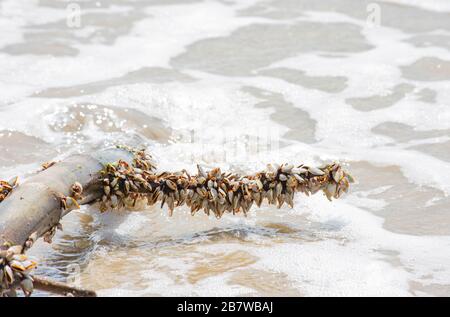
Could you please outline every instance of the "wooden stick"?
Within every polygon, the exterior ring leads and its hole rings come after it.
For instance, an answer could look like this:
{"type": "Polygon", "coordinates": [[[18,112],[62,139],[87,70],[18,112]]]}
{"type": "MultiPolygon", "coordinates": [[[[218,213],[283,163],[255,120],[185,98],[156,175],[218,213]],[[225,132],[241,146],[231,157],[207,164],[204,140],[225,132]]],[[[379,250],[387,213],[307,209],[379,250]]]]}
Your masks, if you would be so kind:
{"type": "Polygon", "coordinates": [[[72,286],[61,282],[52,280],[48,278],[40,276],[33,276],[33,283],[34,289],[49,292],[55,294],[66,296],[81,297],[96,297],[97,295],[95,291],[84,289],[77,287],[72,286]]]}

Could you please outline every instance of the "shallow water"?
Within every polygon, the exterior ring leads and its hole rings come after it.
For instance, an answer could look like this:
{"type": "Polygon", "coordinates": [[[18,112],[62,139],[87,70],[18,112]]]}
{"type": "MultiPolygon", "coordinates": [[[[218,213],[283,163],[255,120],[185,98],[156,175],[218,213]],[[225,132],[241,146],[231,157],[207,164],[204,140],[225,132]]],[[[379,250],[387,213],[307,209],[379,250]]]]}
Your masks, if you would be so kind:
{"type": "Polygon", "coordinates": [[[330,204],[323,196],[296,197],[294,209],[263,206],[247,216],[224,216],[220,221],[201,214],[192,217],[185,207],[178,209],[170,219],[165,208],[154,207],[136,212],[118,212],[99,215],[94,208],[85,207],[66,216],[52,246],[39,241],[31,252],[40,260],[38,272],[94,289],[102,296],[126,295],[143,296],[187,295],[312,296],[336,295],[349,296],[423,296],[450,295],[450,90],[450,4],[444,0],[379,0],[381,26],[367,24],[369,1],[353,0],[137,1],[78,1],[81,8],[80,28],[67,26],[67,1],[45,0],[0,0],[0,179],[19,174],[23,179],[38,169],[41,163],[117,143],[146,147],[152,153],[161,171],[187,169],[194,173],[196,163],[249,173],[262,169],[269,162],[303,162],[317,164],[334,160],[342,162],[358,181],[348,195],[330,204]]]}

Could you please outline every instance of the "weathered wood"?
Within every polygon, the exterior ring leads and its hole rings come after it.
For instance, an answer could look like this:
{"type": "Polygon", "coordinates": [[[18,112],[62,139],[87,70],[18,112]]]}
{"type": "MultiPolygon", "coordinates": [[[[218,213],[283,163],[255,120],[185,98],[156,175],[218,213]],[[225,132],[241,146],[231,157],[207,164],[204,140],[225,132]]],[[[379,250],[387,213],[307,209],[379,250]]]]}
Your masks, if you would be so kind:
{"type": "Polygon", "coordinates": [[[120,159],[131,162],[134,155],[125,149],[114,148],[96,152],[89,155],[73,155],[41,172],[27,179],[24,183],[19,185],[0,205],[0,249],[7,249],[6,245],[23,245],[31,235],[36,232],[39,237],[58,224],[61,218],[65,213],[61,207],[61,198],[71,194],[71,186],[78,181],[83,187],[83,197],[78,203],[83,204],[89,203],[100,197],[101,193],[95,180],[98,178],[98,174],[105,164],[116,161],[120,159]]]}

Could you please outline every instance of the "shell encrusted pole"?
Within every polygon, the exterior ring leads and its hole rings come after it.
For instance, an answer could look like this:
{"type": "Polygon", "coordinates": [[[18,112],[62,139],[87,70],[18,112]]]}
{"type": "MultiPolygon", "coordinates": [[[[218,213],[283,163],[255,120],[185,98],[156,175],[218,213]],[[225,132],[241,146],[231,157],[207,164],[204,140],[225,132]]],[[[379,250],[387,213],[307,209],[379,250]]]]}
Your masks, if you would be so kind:
{"type": "Polygon", "coordinates": [[[123,161],[107,164],[101,173],[103,189],[103,195],[100,202],[100,210],[103,212],[109,209],[124,208],[131,208],[135,206],[137,201],[146,200],[148,205],[153,205],[161,201],[161,207],[167,204],[171,216],[174,208],[186,204],[191,210],[193,216],[197,211],[202,210],[209,216],[211,212],[219,219],[225,212],[236,214],[242,212],[246,215],[254,203],[259,207],[263,201],[280,207],[285,203],[293,207],[295,193],[300,192],[309,195],[322,191],[329,200],[340,197],[349,187],[349,183],[353,183],[353,178],[336,163],[329,164],[318,168],[304,165],[295,166],[290,164],[276,165],[268,165],[266,170],[253,175],[243,176],[231,173],[223,173],[218,167],[207,172],[199,165],[197,175],[191,175],[185,170],[173,173],[169,172],[155,173],[147,155],[141,150],[137,157],[131,165],[123,161]]]}
{"type": "MultiPolygon", "coordinates": [[[[170,216],[176,207],[187,205],[193,215],[202,209],[206,215],[214,214],[218,219],[226,213],[246,215],[253,205],[260,207],[263,202],[280,207],[286,204],[293,208],[294,203],[294,195],[299,192],[309,195],[321,192],[330,200],[340,197],[354,180],[339,164],[335,163],[314,167],[302,164],[294,166],[290,164],[270,165],[263,171],[250,175],[241,175],[233,173],[224,173],[218,167],[207,171],[197,164],[198,171],[196,175],[191,175],[185,170],[177,172],[156,172],[151,156],[144,151],[122,146],[117,147],[98,151],[88,155],[73,155],[60,162],[45,165],[43,169],[19,186],[17,177],[7,181],[0,181],[0,296],[16,296],[16,290],[20,288],[26,296],[32,295],[33,287],[33,277],[30,272],[38,265],[36,261],[24,254],[27,249],[31,248],[36,240],[41,237],[49,244],[57,228],[62,229],[59,221],[69,212],[83,204],[100,203],[100,211],[122,208],[135,208],[137,202],[145,202],[149,205],[160,203],[161,207],[167,204],[170,216]]],[[[75,289],[57,282],[47,281],[34,285],[45,290],[50,290],[64,294],[69,290],[72,295],[89,296],[94,295],[91,291],[75,289]]]]}

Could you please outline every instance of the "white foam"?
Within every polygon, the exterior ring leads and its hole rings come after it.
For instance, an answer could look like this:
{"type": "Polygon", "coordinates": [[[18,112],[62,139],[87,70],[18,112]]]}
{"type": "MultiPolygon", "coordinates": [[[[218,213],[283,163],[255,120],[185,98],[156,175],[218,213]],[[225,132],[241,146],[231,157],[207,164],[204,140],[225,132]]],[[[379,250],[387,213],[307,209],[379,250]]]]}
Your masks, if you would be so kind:
{"type": "Polygon", "coordinates": [[[38,6],[38,0],[21,1],[9,0],[5,0],[0,3],[0,11],[2,14],[0,18],[0,28],[2,32],[0,39],[0,48],[13,43],[21,42],[23,39],[23,32],[19,29],[28,25],[40,24],[58,21],[58,20],[66,18],[66,12],[64,11],[50,8],[46,8],[38,6]]]}
{"type": "MultiPolygon", "coordinates": [[[[203,2],[165,6],[151,6],[143,11],[149,16],[137,22],[127,36],[118,37],[112,45],[105,45],[98,43],[83,44],[74,42],[72,46],[80,51],[76,57],[63,57],[23,55],[19,56],[0,55],[1,80],[22,85],[22,90],[3,98],[7,102],[45,88],[75,85],[97,81],[122,76],[131,71],[146,67],[167,67],[171,58],[183,52],[186,46],[206,37],[225,36],[237,28],[261,20],[257,18],[244,18],[234,19],[235,11],[243,7],[243,4],[232,6],[214,2],[203,2]]],[[[53,19],[67,16],[66,10],[58,10],[56,15],[50,10],[42,14],[53,19]]],[[[16,34],[19,27],[27,24],[16,24],[10,34],[16,34]]],[[[32,8],[24,11],[31,15],[30,19],[34,17],[32,8]]],[[[83,31],[74,28],[73,32],[78,33],[83,31]]],[[[10,6],[17,1],[8,1],[10,6]]],[[[24,8],[16,8],[20,13],[24,8]]],[[[0,19],[0,24],[7,23],[0,19]]]]}
{"type": "Polygon", "coordinates": [[[382,2],[400,4],[422,8],[428,10],[440,12],[445,11],[450,11],[450,4],[448,1],[444,0],[381,0],[382,2]]]}

